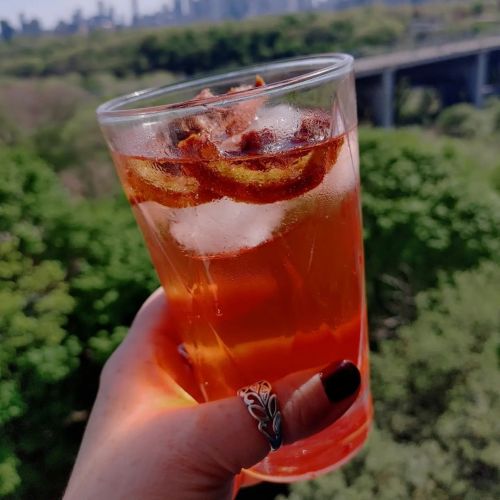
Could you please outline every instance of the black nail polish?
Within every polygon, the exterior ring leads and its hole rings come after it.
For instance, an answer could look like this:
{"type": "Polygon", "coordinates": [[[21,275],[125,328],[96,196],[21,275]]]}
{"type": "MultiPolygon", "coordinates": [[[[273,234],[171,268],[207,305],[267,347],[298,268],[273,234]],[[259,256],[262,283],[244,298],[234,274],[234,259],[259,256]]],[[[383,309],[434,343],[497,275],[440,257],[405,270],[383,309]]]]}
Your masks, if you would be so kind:
{"type": "Polygon", "coordinates": [[[320,377],[326,394],[329,400],[333,403],[339,402],[348,397],[356,393],[360,386],[361,382],[361,376],[359,371],[355,364],[350,361],[345,360],[330,365],[321,373],[320,377]]]}

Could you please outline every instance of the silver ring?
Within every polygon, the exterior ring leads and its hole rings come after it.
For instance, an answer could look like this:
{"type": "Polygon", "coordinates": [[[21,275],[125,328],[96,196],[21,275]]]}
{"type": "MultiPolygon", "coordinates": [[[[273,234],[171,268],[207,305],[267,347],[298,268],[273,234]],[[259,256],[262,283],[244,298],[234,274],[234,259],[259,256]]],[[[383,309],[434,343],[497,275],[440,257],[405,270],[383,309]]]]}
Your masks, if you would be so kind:
{"type": "Polygon", "coordinates": [[[282,445],[281,415],[278,400],[276,395],[272,390],[271,384],[267,381],[263,380],[241,389],[238,392],[251,416],[258,422],[258,429],[267,439],[270,445],[271,451],[275,451],[282,445]]]}

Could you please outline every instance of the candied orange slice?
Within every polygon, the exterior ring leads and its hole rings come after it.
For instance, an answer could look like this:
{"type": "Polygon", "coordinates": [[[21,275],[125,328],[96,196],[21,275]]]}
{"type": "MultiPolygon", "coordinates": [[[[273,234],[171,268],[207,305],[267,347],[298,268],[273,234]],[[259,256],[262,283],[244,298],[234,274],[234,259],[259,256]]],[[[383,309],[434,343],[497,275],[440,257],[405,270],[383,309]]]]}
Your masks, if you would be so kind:
{"type": "Polygon", "coordinates": [[[263,151],[266,146],[273,143],[276,139],[276,133],[272,130],[268,128],[263,129],[258,131],[254,130],[249,131],[242,134],[239,145],[242,152],[247,153],[253,153],[263,151]]]}
{"type": "Polygon", "coordinates": [[[215,194],[201,187],[197,179],[183,172],[183,167],[172,162],[137,158],[127,158],[125,164],[125,175],[126,193],[131,203],[138,203],[142,201],[155,201],[163,205],[173,207],[185,207],[197,205],[218,198],[215,194]]]}
{"type": "Polygon", "coordinates": [[[208,134],[203,131],[199,133],[193,133],[178,143],[178,148],[188,156],[192,158],[213,159],[219,157],[219,152],[216,146],[209,138],[208,134]]]}
{"type": "Polygon", "coordinates": [[[256,75],[255,82],[255,87],[257,88],[265,85],[265,81],[264,80],[260,75],[256,75]]]}
{"type": "Polygon", "coordinates": [[[197,162],[190,172],[204,186],[222,196],[228,196],[236,200],[254,203],[269,203],[289,199],[305,193],[320,184],[326,172],[335,162],[343,142],[343,137],[337,137],[323,143],[297,150],[252,158],[220,158],[197,162]]]}
{"type": "MultiPolygon", "coordinates": [[[[212,138],[219,136],[239,134],[247,128],[255,117],[256,113],[266,99],[262,97],[256,97],[243,102],[237,103],[230,107],[224,107],[216,109],[212,109],[204,113],[177,119],[172,124],[172,133],[174,138],[180,141],[184,140],[192,134],[207,133],[212,138]]],[[[245,84],[230,88],[224,95],[230,95],[241,92],[264,86],[265,82],[261,76],[257,75],[255,79],[254,85],[245,84]]],[[[202,99],[209,99],[215,96],[209,88],[204,88],[192,100],[186,102],[195,102],[202,99]]]]}
{"type": "Polygon", "coordinates": [[[321,110],[308,110],[303,112],[303,116],[300,127],[294,135],[292,142],[297,143],[304,143],[319,142],[326,139],[330,135],[331,121],[330,115],[321,110]]]}

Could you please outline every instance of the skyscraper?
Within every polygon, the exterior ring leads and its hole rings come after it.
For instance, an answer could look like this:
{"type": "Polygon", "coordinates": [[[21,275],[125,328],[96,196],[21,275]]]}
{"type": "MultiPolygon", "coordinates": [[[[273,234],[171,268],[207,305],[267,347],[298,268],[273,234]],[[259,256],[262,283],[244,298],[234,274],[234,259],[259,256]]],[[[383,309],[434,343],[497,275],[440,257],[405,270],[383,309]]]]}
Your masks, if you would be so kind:
{"type": "Polygon", "coordinates": [[[100,0],[100,1],[97,2],[97,13],[99,17],[104,17],[105,15],[105,9],[104,2],[100,0]]]}
{"type": "Polygon", "coordinates": [[[137,26],[138,22],[139,22],[139,13],[138,0],[131,0],[132,12],[132,26],[137,26]]]}

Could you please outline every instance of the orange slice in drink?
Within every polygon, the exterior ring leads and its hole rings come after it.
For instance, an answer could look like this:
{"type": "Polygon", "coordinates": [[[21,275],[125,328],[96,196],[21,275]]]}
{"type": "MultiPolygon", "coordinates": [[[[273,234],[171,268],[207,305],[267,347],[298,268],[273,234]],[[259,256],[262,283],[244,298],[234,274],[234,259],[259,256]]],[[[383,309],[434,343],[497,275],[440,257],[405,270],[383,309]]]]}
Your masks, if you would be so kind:
{"type": "Polygon", "coordinates": [[[196,178],[186,174],[182,166],[173,162],[157,160],[136,158],[128,158],[126,162],[125,176],[126,192],[131,203],[138,203],[142,201],[155,201],[163,205],[171,207],[185,207],[197,205],[218,198],[215,194],[201,187],[200,183],[196,178]]]}
{"type": "Polygon", "coordinates": [[[293,198],[310,190],[320,184],[326,172],[335,162],[343,142],[343,137],[337,137],[317,145],[271,155],[241,158],[231,158],[217,157],[214,149],[209,146],[209,139],[201,134],[197,134],[189,137],[185,142],[194,152],[196,150],[205,161],[198,161],[190,172],[204,187],[223,196],[227,196],[239,201],[254,203],[270,203],[293,198]]]}

